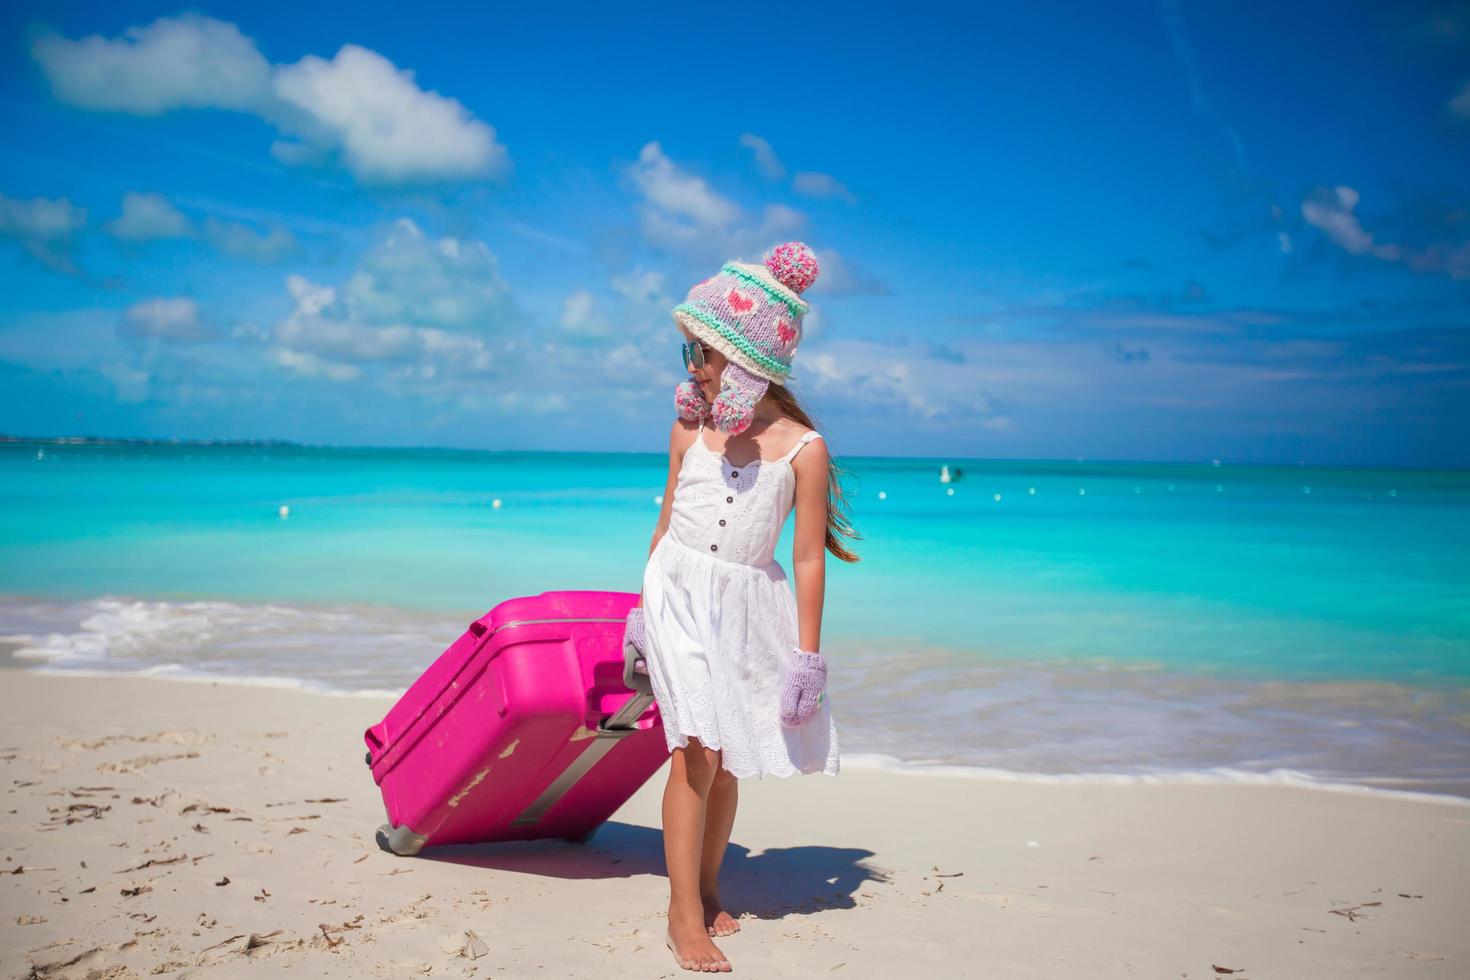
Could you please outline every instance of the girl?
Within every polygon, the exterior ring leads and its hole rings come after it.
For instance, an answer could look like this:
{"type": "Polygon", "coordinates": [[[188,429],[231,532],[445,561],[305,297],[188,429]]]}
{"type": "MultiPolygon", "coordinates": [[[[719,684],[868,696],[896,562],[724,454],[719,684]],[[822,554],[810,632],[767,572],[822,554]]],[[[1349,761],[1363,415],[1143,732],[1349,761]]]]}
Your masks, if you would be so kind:
{"type": "Polygon", "coordinates": [[[728,261],[717,274],[694,286],[672,314],[685,338],[684,359],[692,378],[675,389],[679,416],[671,432],[669,476],[637,607],[628,616],[627,642],[643,655],[634,665],[649,676],[673,759],[663,801],[664,842],[670,886],[666,943],[683,969],[726,973],[732,967],[710,937],[733,935],[741,927],[719,904],[718,873],[733,825],[740,777],[839,772],[838,734],[825,692],[826,668],[819,647],[826,550],[849,562],[859,560],[838,541],[838,533],[859,538],[843,515],[838,470],[787,382],[808,305],[798,296],[817,278],[817,259],[805,245],[794,241],[771,250],[762,266],[728,261]],[[792,506],[797,512],[793,553],[795,596],[773,552],[792,506]]]}

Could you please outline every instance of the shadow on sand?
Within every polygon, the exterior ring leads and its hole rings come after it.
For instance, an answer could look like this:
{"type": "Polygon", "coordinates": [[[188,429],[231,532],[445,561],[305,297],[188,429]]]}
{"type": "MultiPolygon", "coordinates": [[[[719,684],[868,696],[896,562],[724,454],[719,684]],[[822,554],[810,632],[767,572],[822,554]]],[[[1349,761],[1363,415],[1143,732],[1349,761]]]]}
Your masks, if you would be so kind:
{"type": "MultiPolygon", "coordinates": [[[[889,881],[888,872],[866,865],[874,851],[813,845],[771,849],[756,854],[732,840],[727,849],[721,872],[721,901],[732,914],[747,913],[763,920],[855,905],[853,894],[864,881],[889,881]]],[[[662,834],[658,829],[610,821],[602,826],[590,841],[581,845],[561,840],[525,841],[427,847],[416,857],[402,860],[426,860],[567,879],[600,879],[665,874],[662,834]]]]}

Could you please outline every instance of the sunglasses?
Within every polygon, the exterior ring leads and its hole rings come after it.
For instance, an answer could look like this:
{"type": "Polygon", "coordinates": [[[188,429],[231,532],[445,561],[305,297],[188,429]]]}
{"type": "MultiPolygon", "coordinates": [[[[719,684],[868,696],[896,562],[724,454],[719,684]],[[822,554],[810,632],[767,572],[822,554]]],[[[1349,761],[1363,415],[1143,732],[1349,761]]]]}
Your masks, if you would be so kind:
{"type": "Polygon", "coordinates": [[[704,345],[697,341],[689,341],[681,345],[684,362],[686,369],[698,370],[703,368],[705,364],[704,345]]]}

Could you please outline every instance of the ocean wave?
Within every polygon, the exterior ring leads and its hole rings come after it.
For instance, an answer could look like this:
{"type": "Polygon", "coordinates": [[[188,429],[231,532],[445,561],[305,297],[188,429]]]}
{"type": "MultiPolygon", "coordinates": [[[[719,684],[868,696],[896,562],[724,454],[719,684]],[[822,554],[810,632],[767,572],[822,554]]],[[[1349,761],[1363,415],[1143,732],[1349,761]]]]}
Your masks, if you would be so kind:
{"type": "Polygon", "coordinates": [[[1127,772],[1093,772],[1059,773],[1019,771],[909,760],[879,753],[842,753],[841,763],[844,768],[876,770],[907,775],[934,776],[991,781],[1070,785],[1251,785],[1286,786],[1317,791],[1329,791],[1470,806],[1470,797],[1455,793],[1392,789],[1352,782],[1327,780],[1306,772],[1288,769],[1275,769],[1259,772],[1223,767],[1195,770],[1170,770],[1127,772]]]}
{"type": "MultiPolygon", "coordinates": [[[[1470,798],[1470,686],[1414,687],[1393,682],[1351,680],[1265,681],[1149,667],[1069,660],[1026,661],[877,638],[830,656],[830,693],[847,766],[929,774],[1058,782],[1246,782],[1411,797],[1470,798]]],[[[71,601],[0,595],[0,640],[17,666],[56,674],[131,675],[186,682],[230,683],[301,690],[340,697],[395,698],[464,630],[473,612],[458,617],[379,605],[149,599],[111,595],[71,601]]]]}

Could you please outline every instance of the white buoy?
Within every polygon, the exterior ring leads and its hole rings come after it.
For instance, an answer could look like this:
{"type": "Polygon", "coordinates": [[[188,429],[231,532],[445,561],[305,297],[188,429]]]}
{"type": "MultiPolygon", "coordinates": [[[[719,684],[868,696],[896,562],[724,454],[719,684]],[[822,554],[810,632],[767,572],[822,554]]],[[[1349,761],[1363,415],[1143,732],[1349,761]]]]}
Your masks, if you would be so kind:
{"type": "Polygon", "coordinates": [[[655,505],[662,506],[664,499],[664,495],[660,494],[653,498],[655,505]]]}
{"type": "Polygon", "coordinates": [[[290,508],[286,505],[281,505],[278,510],[279,517],[283,519],[288,518],[290,513],[290,508]]]}
{"type": "Polygon", "coordinates": [[[995,493],[993,496],[994,502],[1000,502],[1003,496],[999,493],[995,493]]]}
{"type": "Polygon", "coordinates": [[[887,496],[886,491],[878,491],[878,498],[881,500],[886,500],[887,496]]]}
{"type": "Polygon", "coordinates": [[[1034,486],[1028,488],[1028,495],[1036,495],[1036,489],[1034,486]]]}
{"type": "Polygon", "coordinates": [[[955,492],[954,487],[949,487],[945,489],[948,496],[953,496],[955,492]]]}
{"type": "Polygon", "coordinates": [[[1078,492],[1080,496],[1081,495],[1085,495],[1086,491],[1085,488],[1079,488],[1078,492]]]}
{"type": "Polygon", "coordinates": [[[491,505],[493,509],[501,509],[502,505],[502,500],[499,498],[494,498],[491,505]]]}

